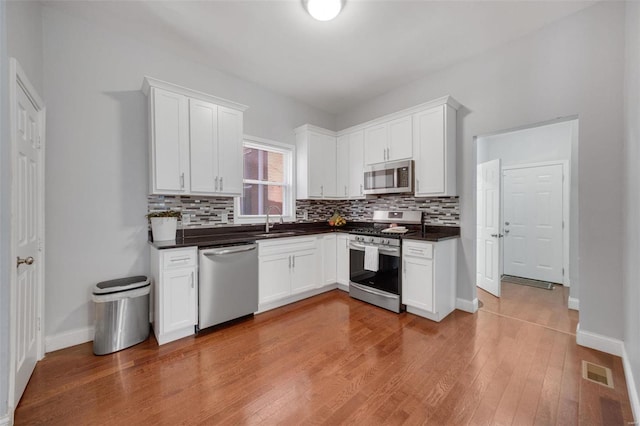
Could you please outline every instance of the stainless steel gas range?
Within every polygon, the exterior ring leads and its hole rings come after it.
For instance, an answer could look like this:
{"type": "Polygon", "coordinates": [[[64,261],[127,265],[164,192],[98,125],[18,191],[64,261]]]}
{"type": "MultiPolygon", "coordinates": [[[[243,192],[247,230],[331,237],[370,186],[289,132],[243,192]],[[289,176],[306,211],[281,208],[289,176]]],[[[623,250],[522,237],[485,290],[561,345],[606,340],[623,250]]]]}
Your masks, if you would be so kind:
{"type": "Polygon", "coordinates": [[[373,226],[351,230],[349,235],[350,261],[349,265],[350,277],[349,292],[352,297],[398,313],[404,310],[401,300],[401,278],[402,272],[401,268],[402,250],[401,237],[410,232],[414,232],[415,228],[420,226],[423,213],[414,211],[374,211],[373,226]]]}

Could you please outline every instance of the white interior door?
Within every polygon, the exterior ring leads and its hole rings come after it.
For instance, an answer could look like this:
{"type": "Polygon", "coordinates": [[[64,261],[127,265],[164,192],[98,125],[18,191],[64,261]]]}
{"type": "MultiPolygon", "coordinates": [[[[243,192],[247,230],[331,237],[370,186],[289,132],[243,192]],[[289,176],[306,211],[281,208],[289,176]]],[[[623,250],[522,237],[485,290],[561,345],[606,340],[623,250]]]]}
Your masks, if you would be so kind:
{"type": "Polygon", "coordinates": [[[501,261],[500,250],[500,222],[500,186],[501,160],[497,159],[477,165],[477,286],[500,298],[501,261]]]}
{"type": "Polygon", "coordinates": [[[42,351],[39,319],[41,314],[43,264],[42,239],[44,224],[42,219],[43,185],[43,163],[41,137],[43,122],[42,104],[21,71],[16,61],[12,60],[11,104],[13,169],[12,176],[12,253],[16,263],[16,272],[12,276],[12,305],[11,318],[12,348],[12,402],[16,406],[23,393],[42,351]]]}
{"type": "Polygon", "coordinates": [[[505,223],[504,274],[563,284],[563,165],[555,164],[509,169],[504,171],[504,216],[505,223]]]}

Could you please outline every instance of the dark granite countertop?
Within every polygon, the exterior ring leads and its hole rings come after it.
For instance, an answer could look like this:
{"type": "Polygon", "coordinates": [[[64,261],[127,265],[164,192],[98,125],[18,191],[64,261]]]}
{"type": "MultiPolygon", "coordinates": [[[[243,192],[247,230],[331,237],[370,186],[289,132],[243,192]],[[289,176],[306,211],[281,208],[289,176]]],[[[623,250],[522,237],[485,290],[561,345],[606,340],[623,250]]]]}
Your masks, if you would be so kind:
{"type": "MultiPolygon", "coordinates": [[[[245,244],[263,240],[270,240],[280,238],[304,236],[335,232],[348,233],[351,229],[371,226],[371,222],[351,222],[342,227],[332,227],[323,222],[307,223],[276,224],[267,234],[263,225],[253,225],[225,226],[209,228],[190,228],[178,230],[176,240],[152,242],[150,237],[149,244],[158,249],[166,249],[198,246],[200,248],[245,244]]],[[[441,226],[426,226],[424,231],[417,230],[402,237],[404,239],[435,242],[452,238],[458,238],[460,232],[459,227],[441,226]]]]}

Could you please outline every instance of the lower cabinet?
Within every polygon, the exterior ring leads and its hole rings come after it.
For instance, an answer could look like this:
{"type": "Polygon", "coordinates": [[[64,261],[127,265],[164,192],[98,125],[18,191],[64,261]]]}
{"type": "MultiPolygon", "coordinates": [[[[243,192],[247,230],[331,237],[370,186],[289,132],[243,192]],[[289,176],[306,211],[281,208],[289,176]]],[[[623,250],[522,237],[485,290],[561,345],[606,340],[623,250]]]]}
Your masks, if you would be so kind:
{"type": "Polygon", "coordinates": [[[152,322],[155,335],[157,340],[160,345],[189,335],[194,334],[197,321],[197,247],[189,247],[187,248],[158,250],[154,248],[151,249],[152,304],[152,322]]]}
{"type": "Polygon", "coordinates": [[[406,305],[406,311],[436,321],[440,321],[455,309],[456,291],[456,254],[458,238],[433,243],[411,240],[403,240],[402,279],[402,303],[406,305]]]}
{"type": "Polygon", "coordinates": [[[271,240],[258,241],[259,259],[259,312],[261,312],[291,303],[335,288],[337,279],[336,234],[332,233],[271,240]]]}
{"type": "Polygon", "coordinates": [[[337,282],[340,288],[344,290],[348,290],[349,280],[349,264],[350,260],[349,243],[349,236],[345,233],[338,233],[336,237],[336,268],[337,282]]]}

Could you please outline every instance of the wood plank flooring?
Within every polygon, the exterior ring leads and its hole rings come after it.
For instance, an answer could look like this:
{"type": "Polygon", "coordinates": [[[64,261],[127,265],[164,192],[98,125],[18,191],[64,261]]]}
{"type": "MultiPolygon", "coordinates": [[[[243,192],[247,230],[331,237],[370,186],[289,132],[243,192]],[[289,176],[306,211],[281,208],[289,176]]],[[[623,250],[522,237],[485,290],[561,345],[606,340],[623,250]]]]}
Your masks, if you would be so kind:
{"type": "Polygon", "coordinates": [[[101,357],[93,356],[90,343],[50,353],[39,363],[16,412],[16,424],[76,425],[201,424],[512,424],[519,425],[622,424],[633,421],[620,358],[577,346],[573,335],[533,321],[509,318],[506,314],[482,310],[475,314],[455,311],[439,324],[407,313],[398,315],[350,298],[347,294],[337,290],[256,316],[232,326],[158,347],[154,338],[127,350],[101,357]],[[580,361],[584,359],[613,369],[615,390],[581,379],[580,361]]]}

